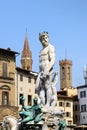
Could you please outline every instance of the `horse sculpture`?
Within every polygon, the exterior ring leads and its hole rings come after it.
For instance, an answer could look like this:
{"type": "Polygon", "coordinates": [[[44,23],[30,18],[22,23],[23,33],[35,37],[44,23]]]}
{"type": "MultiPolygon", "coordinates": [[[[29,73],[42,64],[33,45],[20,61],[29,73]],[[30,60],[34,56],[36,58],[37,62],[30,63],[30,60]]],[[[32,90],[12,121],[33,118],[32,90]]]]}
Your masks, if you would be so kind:
{"type": "Polygon", "coordinates": [[[3,118],[2,127],[7,127],[7,124],[9,126],[11,130],[19,130],[19,125],[16,118],[12,116],[6,116],[3,118]]]}

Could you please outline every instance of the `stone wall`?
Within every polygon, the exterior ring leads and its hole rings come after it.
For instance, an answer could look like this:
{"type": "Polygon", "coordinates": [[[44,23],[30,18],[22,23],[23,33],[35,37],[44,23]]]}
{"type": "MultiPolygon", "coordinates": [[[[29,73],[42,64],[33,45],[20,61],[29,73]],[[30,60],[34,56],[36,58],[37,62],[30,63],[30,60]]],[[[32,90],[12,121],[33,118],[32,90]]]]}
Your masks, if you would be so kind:
{"type": "Polygon", "coordinates": [[[0,106],[0,124],[3,120],[3,117],[6,116],[11,115],[17,118],[18,118],[18,107],[14,106],[0,106]]]}

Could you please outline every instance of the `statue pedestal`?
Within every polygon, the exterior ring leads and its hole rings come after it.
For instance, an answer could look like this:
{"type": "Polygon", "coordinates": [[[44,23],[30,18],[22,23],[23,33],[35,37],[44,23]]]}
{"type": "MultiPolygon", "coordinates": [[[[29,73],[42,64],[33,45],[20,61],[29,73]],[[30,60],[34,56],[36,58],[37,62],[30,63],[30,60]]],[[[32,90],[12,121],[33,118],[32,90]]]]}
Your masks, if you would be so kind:
{"type": "MultiPolygon", "coordinates": [[[[48,127],[50,130],[52,130],[58,128],[58,123],[63,120],[64,120],[65,113],[57,108],[58,107],[50,107],[48,108],[44,107],[43,109],[42,107],[43,114],[43,118],[44,122],[48,127]]],[[[44,124],[43,123],[43,125],[44,125],[44,124]]]]}

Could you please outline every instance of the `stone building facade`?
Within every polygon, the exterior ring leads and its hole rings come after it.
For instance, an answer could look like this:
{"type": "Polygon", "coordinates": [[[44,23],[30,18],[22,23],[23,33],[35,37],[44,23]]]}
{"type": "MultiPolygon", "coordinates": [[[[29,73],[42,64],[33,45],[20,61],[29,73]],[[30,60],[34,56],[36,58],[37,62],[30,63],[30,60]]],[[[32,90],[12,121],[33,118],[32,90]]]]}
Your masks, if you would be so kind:
{"type": "Polygon", "coordinates": [[[15,75],[16,59],[16,55],[20,54],[17,52],[11,51],[11,49],[10,48],[6,49],[4,49],[0,48],[0,114],[1,112],[0,118],[0,122],[1,122],[4,116],[8,115],[12,115],[17,117],[18,115],[18,108],[15,104],[15,75]]]}
{"type": "Polygon", "coordinates": [[[64,95],[62,95],[58,93],[57,94],[57,99],[58,97],[57,103],[57,107],[65,112],[65,117],[64,118],[68,126],[69,125],[73,125],[73,98],[63,94],[64,95]]]}
{"type": "Polygon", "coordinates": [[[80,106],[79,102],[78,95],[74,95],[76,96],[73,96],[73,123],[77,125],[81,124],[80,123],[80,106]]]}
{"type": "Polygon", "coordinates": [[[37,74],[36,72],[30,71],[17,67],[16,68],[16,76],[15,74],[16,78],[16,89],[15,87],[16,91],[16,104],[19,108],[19,111],[21,109],[20,98],[22,96],[24,96],[25,100],[25,105],[27,106],[31,106],[33,104],[33,100],[35,95],[35,86],[36,82],[37,74]]]}
{"type": "Polygon", "coordinates": [[[19,111],[21,107],[20,100],[20,96],[22,96],[22,94],[25,98],[25,105],[32,105],[33,103],[33,99],[35,95],[35,87],[37,75],[37,73],[32,71],[32,65],[33,61],[32,58],[32,54],[29,47],[28,38],[27,34],[26,32],[25,42],[24,40],[24,45],[21,57],[21,67],[16,67],[16,55],[20,55],[18,54],[20,53],[12,51],[10,48],[6,49],[4,49],[0,48],[0,110],[1,114],[0,118],[0,122],[2,122],[4,116],[8,115],[12,115],[18,118],[18,111],[19,111]]]}
{"type": "Polygon", "coordinates": [[[79,113],[80,119],[80,125],[87,125],[87,84],[83,85],[77,87],[78,93],[79,104],[79,108],[80,114],[79,113]]]}

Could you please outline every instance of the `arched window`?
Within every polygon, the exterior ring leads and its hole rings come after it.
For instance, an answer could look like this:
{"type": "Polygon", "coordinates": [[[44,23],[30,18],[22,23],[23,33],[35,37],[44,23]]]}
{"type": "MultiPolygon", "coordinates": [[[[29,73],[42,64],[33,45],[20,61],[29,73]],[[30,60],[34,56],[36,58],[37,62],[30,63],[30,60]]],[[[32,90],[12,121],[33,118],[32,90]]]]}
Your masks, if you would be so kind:
{"type": "Polygon", "coordinates": [[[68,78],[70,81],[70,67],[68,67],[68,78]]]}
{"type": "Polygon", "coordinates": [[[9,93],[5,91],[3,92],[2,93],[2,105],[9,105],[9,93]]]}
{"type": "Polygon", "coordinates": [[[30,66],[27,66],[27,70],[30,70],[30,66]]]}

